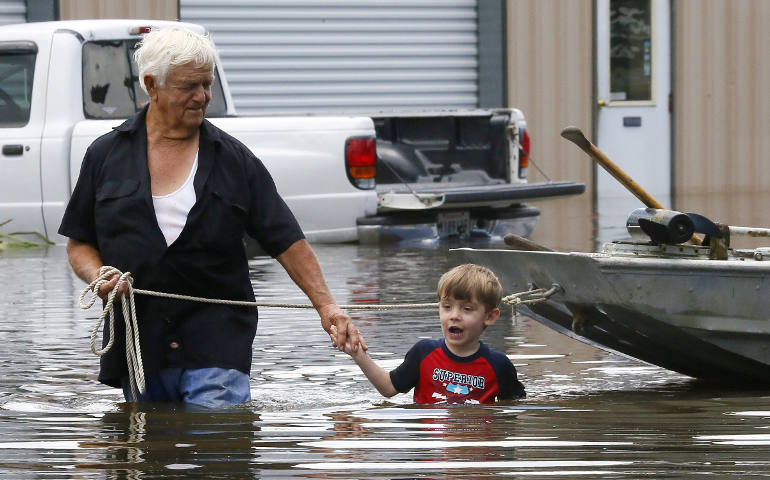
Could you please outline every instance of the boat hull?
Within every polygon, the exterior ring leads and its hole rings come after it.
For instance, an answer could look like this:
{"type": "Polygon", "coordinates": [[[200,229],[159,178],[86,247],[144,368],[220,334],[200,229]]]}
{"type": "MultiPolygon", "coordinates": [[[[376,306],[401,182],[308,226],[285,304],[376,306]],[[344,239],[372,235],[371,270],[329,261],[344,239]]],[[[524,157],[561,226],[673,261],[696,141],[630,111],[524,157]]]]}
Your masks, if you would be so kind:
{"type": "Polygon", "coordinates": [[[467,260],[487,266],[498,274],[507,292],[525,291],[532,286],[546,288],[557,283],[563,290],[542,303],[532,305],[525,312],[542,323],[574,338],[697,378],[770,383],[770,325],[768,303],[770,288],[770,263],[750,260],[718,260],[619,256],[600,253],[577,253],[458,249],[467,260]]]}

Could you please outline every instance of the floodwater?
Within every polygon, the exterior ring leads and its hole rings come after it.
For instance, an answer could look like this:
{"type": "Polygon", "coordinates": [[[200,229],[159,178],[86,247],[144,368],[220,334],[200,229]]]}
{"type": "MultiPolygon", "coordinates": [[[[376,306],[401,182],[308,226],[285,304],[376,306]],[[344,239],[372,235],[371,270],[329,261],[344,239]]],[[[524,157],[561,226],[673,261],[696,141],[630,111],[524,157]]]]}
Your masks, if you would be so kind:
{"type": "MultiPolygon", "coordinates": [[[[521,478],[686,478],[709,475],[713,478],[743,478],[770,475],[770,391],[751,388],[728,390],[578,343],[508,310],[482,339],[511,357],[528,392],[526,399],[489,406],[415,406],[407,394],[384,400],[369,384],[351,360],[331,347],[312,310],[261,309],[252,370],[252,403],[225,411],[194,411],[168,405],[125,404],[119,391],[96,383],[97,359],[89,351],[89,333],[100,311],[80,311],[74,304],[83,284],[70,272],[63,247],[0,251],[0,478],[142,479],[151,478],[521,478]]],[[[435,284],[442,271],[463,261],[444,246],[429,248],[397,248],[344,245],[315,247],[330,286],[339,303],[418,303],[435,301],[435,284]]],[[[351,312],[377,362],[386,368],[395,367],[416,339],[441,335],[437,315],[432,311],[351,312]]],[[[594,234],[577,226],[591,220],[589,212],[559,202],[546,207],[534,239],[561,248],[590,248],[594,234]]],[[[275,261],[259,257],[250,263],[257,298],[269,302],[302,303],[306,300],[275,261]]]]}

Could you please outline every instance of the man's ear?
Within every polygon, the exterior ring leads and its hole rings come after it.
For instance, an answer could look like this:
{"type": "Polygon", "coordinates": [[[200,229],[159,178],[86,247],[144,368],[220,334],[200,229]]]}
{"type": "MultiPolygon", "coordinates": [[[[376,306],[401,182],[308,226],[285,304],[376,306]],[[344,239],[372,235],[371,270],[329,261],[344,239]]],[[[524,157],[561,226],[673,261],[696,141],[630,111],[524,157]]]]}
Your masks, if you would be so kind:
{"type": "Polygon", "coordinates": [[[143,80],[149,96],[151,99],[156,92],[158,87],[158,86],[153,75],[145,74],[143,80]]]}
{"type": "Polygon", "coordinates": [[[494,308],[486,311],[486,317],[484,320],[484,324],[487,328],[492,325],[496,322],[499,317],[501,312],[499,308],[494,308]]]}

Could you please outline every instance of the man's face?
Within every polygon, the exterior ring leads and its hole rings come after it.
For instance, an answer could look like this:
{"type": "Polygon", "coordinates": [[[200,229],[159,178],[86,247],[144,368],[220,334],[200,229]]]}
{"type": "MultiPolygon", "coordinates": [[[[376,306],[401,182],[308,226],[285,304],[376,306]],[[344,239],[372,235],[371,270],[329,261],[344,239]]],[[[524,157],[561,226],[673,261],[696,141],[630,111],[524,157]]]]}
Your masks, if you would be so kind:
{"type": "Polygon", "coordinates": [[[180,127],[194,129],[200,126],[205,115],[206,109],[211,99],[211,87],[213,80],[213,73],[210,68],[191,63],[171,68],[167,76],[165,86],[156,90],[156,105],[165,122],[170,126],[176,128],[180,127]]]}

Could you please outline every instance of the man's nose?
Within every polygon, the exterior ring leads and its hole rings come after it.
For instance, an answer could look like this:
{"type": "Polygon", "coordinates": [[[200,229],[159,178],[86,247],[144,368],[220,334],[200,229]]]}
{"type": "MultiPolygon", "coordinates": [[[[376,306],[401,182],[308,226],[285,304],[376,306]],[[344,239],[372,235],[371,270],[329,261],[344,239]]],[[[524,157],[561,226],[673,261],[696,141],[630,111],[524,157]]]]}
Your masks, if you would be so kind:
{"type": "Polygon", "coordinates": [[[206,87],[202,86],[198,86],[194,92],[193,99],[201,103],[204,103],[210,100],[210,91],[206,87]]]}

